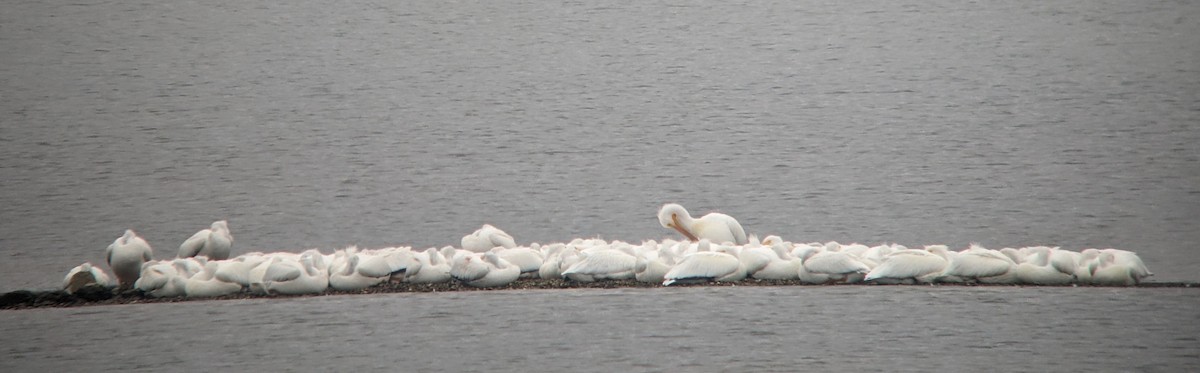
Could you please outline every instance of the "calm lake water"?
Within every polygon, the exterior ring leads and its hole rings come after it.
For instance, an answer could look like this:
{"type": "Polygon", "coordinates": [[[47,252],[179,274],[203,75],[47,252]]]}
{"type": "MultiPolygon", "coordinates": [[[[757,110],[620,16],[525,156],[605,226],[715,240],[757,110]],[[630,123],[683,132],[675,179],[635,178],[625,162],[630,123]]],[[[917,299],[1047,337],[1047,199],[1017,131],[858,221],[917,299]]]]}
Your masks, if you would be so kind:
{"type": "MultiPolygon", "coordinates": [[[[103,249],[129,227],[146,237],[160,258],[172,257],[181,241],[215,220],[228,219],[235,239],[234,253],[382,245],[443,246],[488,222],[527,244],[596,236],[634,241],[667,236],[653,216],[663,202],[679,202],[697,214],[717,209],[737,217],[748,231],[802,241],[1009,246],[1114,247],[1138,251],[1158,281],[1199,281],[1200,158],[1200,6],[1187,2],[785,2],[423,2],[400,4],[249,1],[157,2],[40,1],[6,3],[0,21],[0,158],[0,290],[54,288],[68,269],[85,261],[103,263],[103,249]]],[[[2,312],[3,367],[23,370],[224,365],[230,368],[508,370],[864,370],[1185,371],[1198,369],[1196,294],[1190,289],[1111,289],[802,287],[427,294],[184,303],[2,312]]]]}

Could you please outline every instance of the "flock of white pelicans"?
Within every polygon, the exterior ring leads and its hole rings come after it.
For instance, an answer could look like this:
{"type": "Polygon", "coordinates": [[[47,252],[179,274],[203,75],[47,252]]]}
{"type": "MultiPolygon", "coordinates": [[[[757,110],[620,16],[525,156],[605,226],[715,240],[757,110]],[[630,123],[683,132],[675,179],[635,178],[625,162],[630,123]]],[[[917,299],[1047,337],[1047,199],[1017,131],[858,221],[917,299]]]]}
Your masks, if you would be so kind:
{"type": "Polygon", "coordinates": [[[176,259],[153,260],[151,247],[130,229],[106,248],[107,263],[115,276],[115,284],[101,268],[85,263],[69,271],[62,287],[69,293],[88,285],[138,289],[153,297],[212,297],[244,292],[259,294],[320,294],[328,290],[356,291],[386,282],[431,283],[457,281],[472,287],[500,287],[522,278],[563,279],[584,282],[612,280],[630,280],[667,285],[716,281],[733,283],[744,279],[791,280],[809,284],[866,283],[895,284],[954,283],[1053,285],[1086,284],[1112,286],[1132,286],[1152,274],[1134,252],[1114,249],[1088,249],[1077,252],[1045,246],[993,250],[974,245],[956,252],[941,244],[915,249],[895,244],[876,245],[825,243],[792,243],[774,235],[760,239],[747,235],[735,218],[715,212],[695,219],[679,204],[665,204],[658,213],[659,223],[685,236],[685,240],[644,241],[639,244],[597,239],[577,239],[567,243],[518,245],[510,235],[488,224],[461,239],[461,246],[415,250],[407,246],[375,249],[344,248],[327,255],[314,248],[303,252],[247,253],[229,259],[233,239],[225,221],[218,221],[182,242],[176,259]]]}

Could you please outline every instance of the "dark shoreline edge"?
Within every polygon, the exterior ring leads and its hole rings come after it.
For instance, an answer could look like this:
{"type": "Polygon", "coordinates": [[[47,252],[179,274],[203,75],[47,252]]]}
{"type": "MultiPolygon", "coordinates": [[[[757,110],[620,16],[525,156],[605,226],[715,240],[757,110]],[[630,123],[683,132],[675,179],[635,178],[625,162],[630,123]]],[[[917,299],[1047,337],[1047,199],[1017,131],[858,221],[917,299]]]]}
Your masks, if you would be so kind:
{"type": "MultiPolygon", "coordinates": [[[[503,287],[485,288],[475,288],[456,282],[433,284],[387,283],[354,292],[328,291],[322,294],[304,295],[258,295],[245,292],[226,296],[203,298],[154,298],[135,290],[116,293],[111,288],[88,287],[71,294],[59,290],[44,291],[17,290],[0,295],[0,310],[79,307],[87,306],[185,302],[189,301],[312,297],[330,295],[409,293],[508,290],[573,289],[591,288],[602,289],[627,288],[664,288],[661,284],[639,282],[631,280],[612,280],[587,283],[562,280],[522,279],[503,287]]],[[[804,284],[794,280],[763,280],[749,279],[738,282],[717,282],[689,285],[675,285],[671,287],[718,286],[807,286],[813,287],[830,286],[928,286],[971,287],[976,286],[999,287],[1042,287],[1034,285],[988,285],[948,283],[912,285],[846,284],[822,285],[804,284]]],[[[1107,287],[1114,288],[1200,288],[1200,283],[1186,282],[1147,282],[1129,287],[1107,287]]],[[[1074,287],[1099,288],[1103,286],[1080,285],[1050,286],[1053,287],[1074,287]]]]}

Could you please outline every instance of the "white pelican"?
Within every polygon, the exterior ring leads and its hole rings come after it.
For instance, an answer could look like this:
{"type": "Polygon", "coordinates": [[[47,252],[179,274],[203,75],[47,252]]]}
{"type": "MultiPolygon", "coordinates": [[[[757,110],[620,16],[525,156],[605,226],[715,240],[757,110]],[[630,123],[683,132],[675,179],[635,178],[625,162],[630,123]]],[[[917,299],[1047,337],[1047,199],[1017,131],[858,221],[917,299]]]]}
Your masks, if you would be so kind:
{"type": "Polygon", "coordinates": [[[1075,265],[1058,264],[1052,261],[1052,251],[1058,249],[1044,246],[1027,248],[1032,258],[1026,257],[1026,260],[1019,264],[1013,269],[1013,273],[1018,283],[1040,285],[1066,285],[1072,283],[1075,279],[1074,275],[1075,265]]]}
{"type": "Polygon", "coordinates": [[[461,240],[461,245],[463,249],[473,252],[480,253],[488,251],[496,247],[513,248],[517,246],[512,236],[501,230],[489,224],[484,224],[482,227],[471,234],[464,236],[461,240]]]}
{"type": "Polygon", "coordinates": [[[227,295],[236,293],[242,291],[242,285],[235,283],[222,281],[215,277],[216,272],[221,263],[217,261],[210,261],[205,264],[204,270],[192,276],[184,281],[184,291],[187,297],[213,297],[227,295]]]}
{"type": "Polygon", "coordinates": [[[708,239],[715,243],[732,243],[738,245],[744,245],[748,243],[748,238],[743,228],[738,221],[729,215],[713,212],[696,219],[693,218],[683,206],[673,203],[669,203],[662,206],[658,214],[659,223],[664,227],[674,229],[692,241],[698,241],[702,239],[708,239]]]}
{"type": "Polygon", "coordinates": [[[637,281],[647,283],[660,283],[665,280],[666,273],[674,266],[676,262],[674,254],[667,246],[660,246],[652,240],[644,244],[647,248],[655,248],[638,253],[634,268],[634,276],[637,281]]]}
{"type": "Polygon", "coordinates": [[[952,276],[965,281],[974,281],[984,283],[1010,283],[1016,279],[1009,274],[1017,265],[1007,256],[997,251],[984,248],[975,244],[971,244],[968,249],[951,256],[944,246],[931,246],[926,249],[947,259],[948,263],[940,277],[952,276]]]}
{"type": "Polygon", "coordinates": [[[947,264],[946,260],[942,257],[924,250],[906,249],[896,251],[886,256],[882,262],[868,273],[863,281],[875,281],[879,283],[907,283],[911,281],[915,283],[930,283],[936,276],[941,274],[947,264]]]}
{"type": "Polygon", "coordinates": [[[112,282],[107,274],[101,269],[92,265],[89,261],[82,264],[71,269],[65,277],[63,281],[63,289],[66,293],[71,294],[83,287],[91,285],[95,285],[106,288],[109,288],[113,286],[112,282]]]}
{"type": "Polygon", "coordinates": [[[542,279],[562,279],[561,273],[563,269],[562,265],[564,257],[569,250],[574,256],[574,248],[569,248],[563,243],[544,246],[545,252],[543,263],[539,268],[538,277],[542,279]]]}
{"type": "Polygon", "coordinates": [[[747,276],[744,263],[726,249],[721,247],[721,252],[709,251],[710,242],[702,237],[699,242],[699,251],[686,255],[665,275],[663,285],[668,286],[675,283],[694,283],[714,281],[723,282],[730,282],[741,281],[747,276]]]}
{"type": "Polygon", "coordinates": [[[1111,252],[1103,252],[1096,260],[1092,266],[1090,275],[1092,284],[1107,286],[1130,286],[1138,284],[1139,280],[1135,274],[1138,269],[1132,264],[1118,262],[1115,254],[1111,252]]]}
{"type": "Polygon", "coordinates": [[[865,275],[871,271],[871,268],[857,257],[846,252],[840,251],[829,251],[825,250],[813,254],[803,261],[803,266],[807,272],[814,274],[823,274],[827,276],[830,282],[839,283],[851,283],[862,281],[865,275]]]}
{"type": "Polygon", "coordinates": [[[213,260],[224,260],[229,258],[233,239],[227,225],[227,221],[222,220],[211,223],[210,228],[201,230],[186,240],[180,245],[177,258],[186,258],[198,256],[204,256],[213,260]]]}
{"type": "Polygon", "coordinates": [[[600,247],[582,251],[577,255],[581,258],[561,273],[563,277],[578,281],[588,282],[607,279],[614,280],[633,279],[637,258],[631,253],[624,250],[600,247]]]}
{"type": "Polygon", "coordinates": [[[266,270],[262,279],[263,292],[270,294],[298,295],[307,294],[321,294],[329,287],[329,276],[328,272],[319,268],[315,263],[317,256],[307,253],[302,255],[298,261],[289,260],[273,261],[266,270]]]}
{"type": "Polygon", "coordinates": [[[171,261],[172,265],[176,267],[178,275],[184,279],[188,279],[196,274],[204,271],[208,261],[205,257],[195,257],[191,258],[178,258],[171,261]]]}
{"type": "Polygon", "coordinates": [[[256,267],[269,259],[261,253],[256,252],[244,254],[232,259],[222,261],[215,274],[216,278],[226,282],[236,283],[244,287],[249,287],[251,283],[249,272],[256,267]]]}
{"type": "Polygon", "coordinates": [[[545,260],[540,252],[529,247],[516,247],[507,249],[500,248],[494,249],[499,257],[515,265],[519,268],[521,273],[520,278],[535,278],[539,276],[539,270],[545,260]]]}
{"type": "Polygon", "coordinates": [[[129,289],[140,278],[143,264],[152,260],[153,253],[150,245],[132,230],[127,229],[124,234],[106,248],[106,261],[119,283],[120,289],[129,289]]]}
{"type": "Polygon", "coordinates": [[[339,251],[340,256],[335,259],[329,274],[329,285],[336,290],[341,291],[356,291],[385,282],[390,278],[391,272],[381,273],[376,273],[372,270],[372,275],[367,275],[357,269],[361,259],[360,255],[352,250],[339,251]]]}
{"type": "Polygon", "coordinates": [[[178,269],[173,262],[163,261],[144,262],[140,276],[133,286],[150,296],[157,297],[178,297],[186,295],[185,288],[185,278],[179,276],[178,269]]]}
{"type": "Polygon", "coordinates": [[[772,239],[767,241],[773,244],[769,246],[760,245],[756,239],[750,239],[751,244],[744,246],[738,256],[743,263],[749,276],[757,279],[776,280],[793,280],[798,278],[798,269],[802,262],[797,258],[793,257],[786,249],[784,245],[772,239]]]}
{"type": "Polygon", "coordinates": [[[498,257],[496,253],[491,251],[481,254],[470,254],[457,256],[452,263],[450,274],[455,279],[473,287],[496,287],[508,285],[519,277],[520,271],[518,267],[498,257]]]}
{"type": "Polygon", "coordinates": [[[368,277],[385,277],[394,282],[401,282],[410,268],[415,271],[420,264],[415,258],[410,248],[405,247],[399,248],[393,247],[374,250],[365,250],[357,253],[359,260],[357,267],[358,272],[368,277]]]}
{"type": "Polygon", "coordinates": [[[436,248],[429,248],[424,251],[416,253],[414,257],[421,265],[414,271],[409,271],[406,275],[405,282],[416,283],[440,283],[449,281],[451,277],[449,273],[450,269],[450,264],[447,258],[436,248]]]}
{"type": "Polygon", "coordinates": [[[1114,255],[1114,263],[1127,266],[1133,270],[1132,274],[1137,282],[1139,282],[1146,277],[1153,276],[1153,273],[1146,267],[1144,263],[1137,254],[1131,251],[1110,248],[1110,249],[1099,250],[1103,253],[1110,253],[1114,255]]]}

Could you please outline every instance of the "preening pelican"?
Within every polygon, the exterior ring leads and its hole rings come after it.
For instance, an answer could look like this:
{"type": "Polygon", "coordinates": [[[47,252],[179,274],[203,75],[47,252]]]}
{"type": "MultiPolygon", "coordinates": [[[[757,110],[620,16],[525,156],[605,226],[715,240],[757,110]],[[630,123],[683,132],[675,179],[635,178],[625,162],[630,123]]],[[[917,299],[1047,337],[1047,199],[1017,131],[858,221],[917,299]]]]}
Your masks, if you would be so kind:
{"type": "Polygon", "coordinates": [[[106,261],[117,279],[122,290],[132,287],[141,275],[143,264],[151,260],[153,255],[152,250],[148,243],[136,234],[133,230],[127,229],[124,234],[106,248],[106,261]]]}
{"type": "Polygon", "coordinates": [[[673,203],[669,203],[662,206],[658,214],[659,223],[664,227],[674,229],[692,241],[698,241],[702,239],[708,239],[715,243],[724,243],[728,242],[739,245],[744,245],[748,243],[748,238],[743,228],[737,220],[728,215],[714,212],[705,215],[697,219],[692,217],[683,206],[673,203]]]}
{"type": "Polygon", "coordinates": [[[201,230],[183,242],[179,249],[177,258],[186,258],[198,256],[204,256],[213,260],[223,260],[228,259],[233,241],[232,237],[225,220],[221,220],[212,223],[210,228],[201,230]]]}

